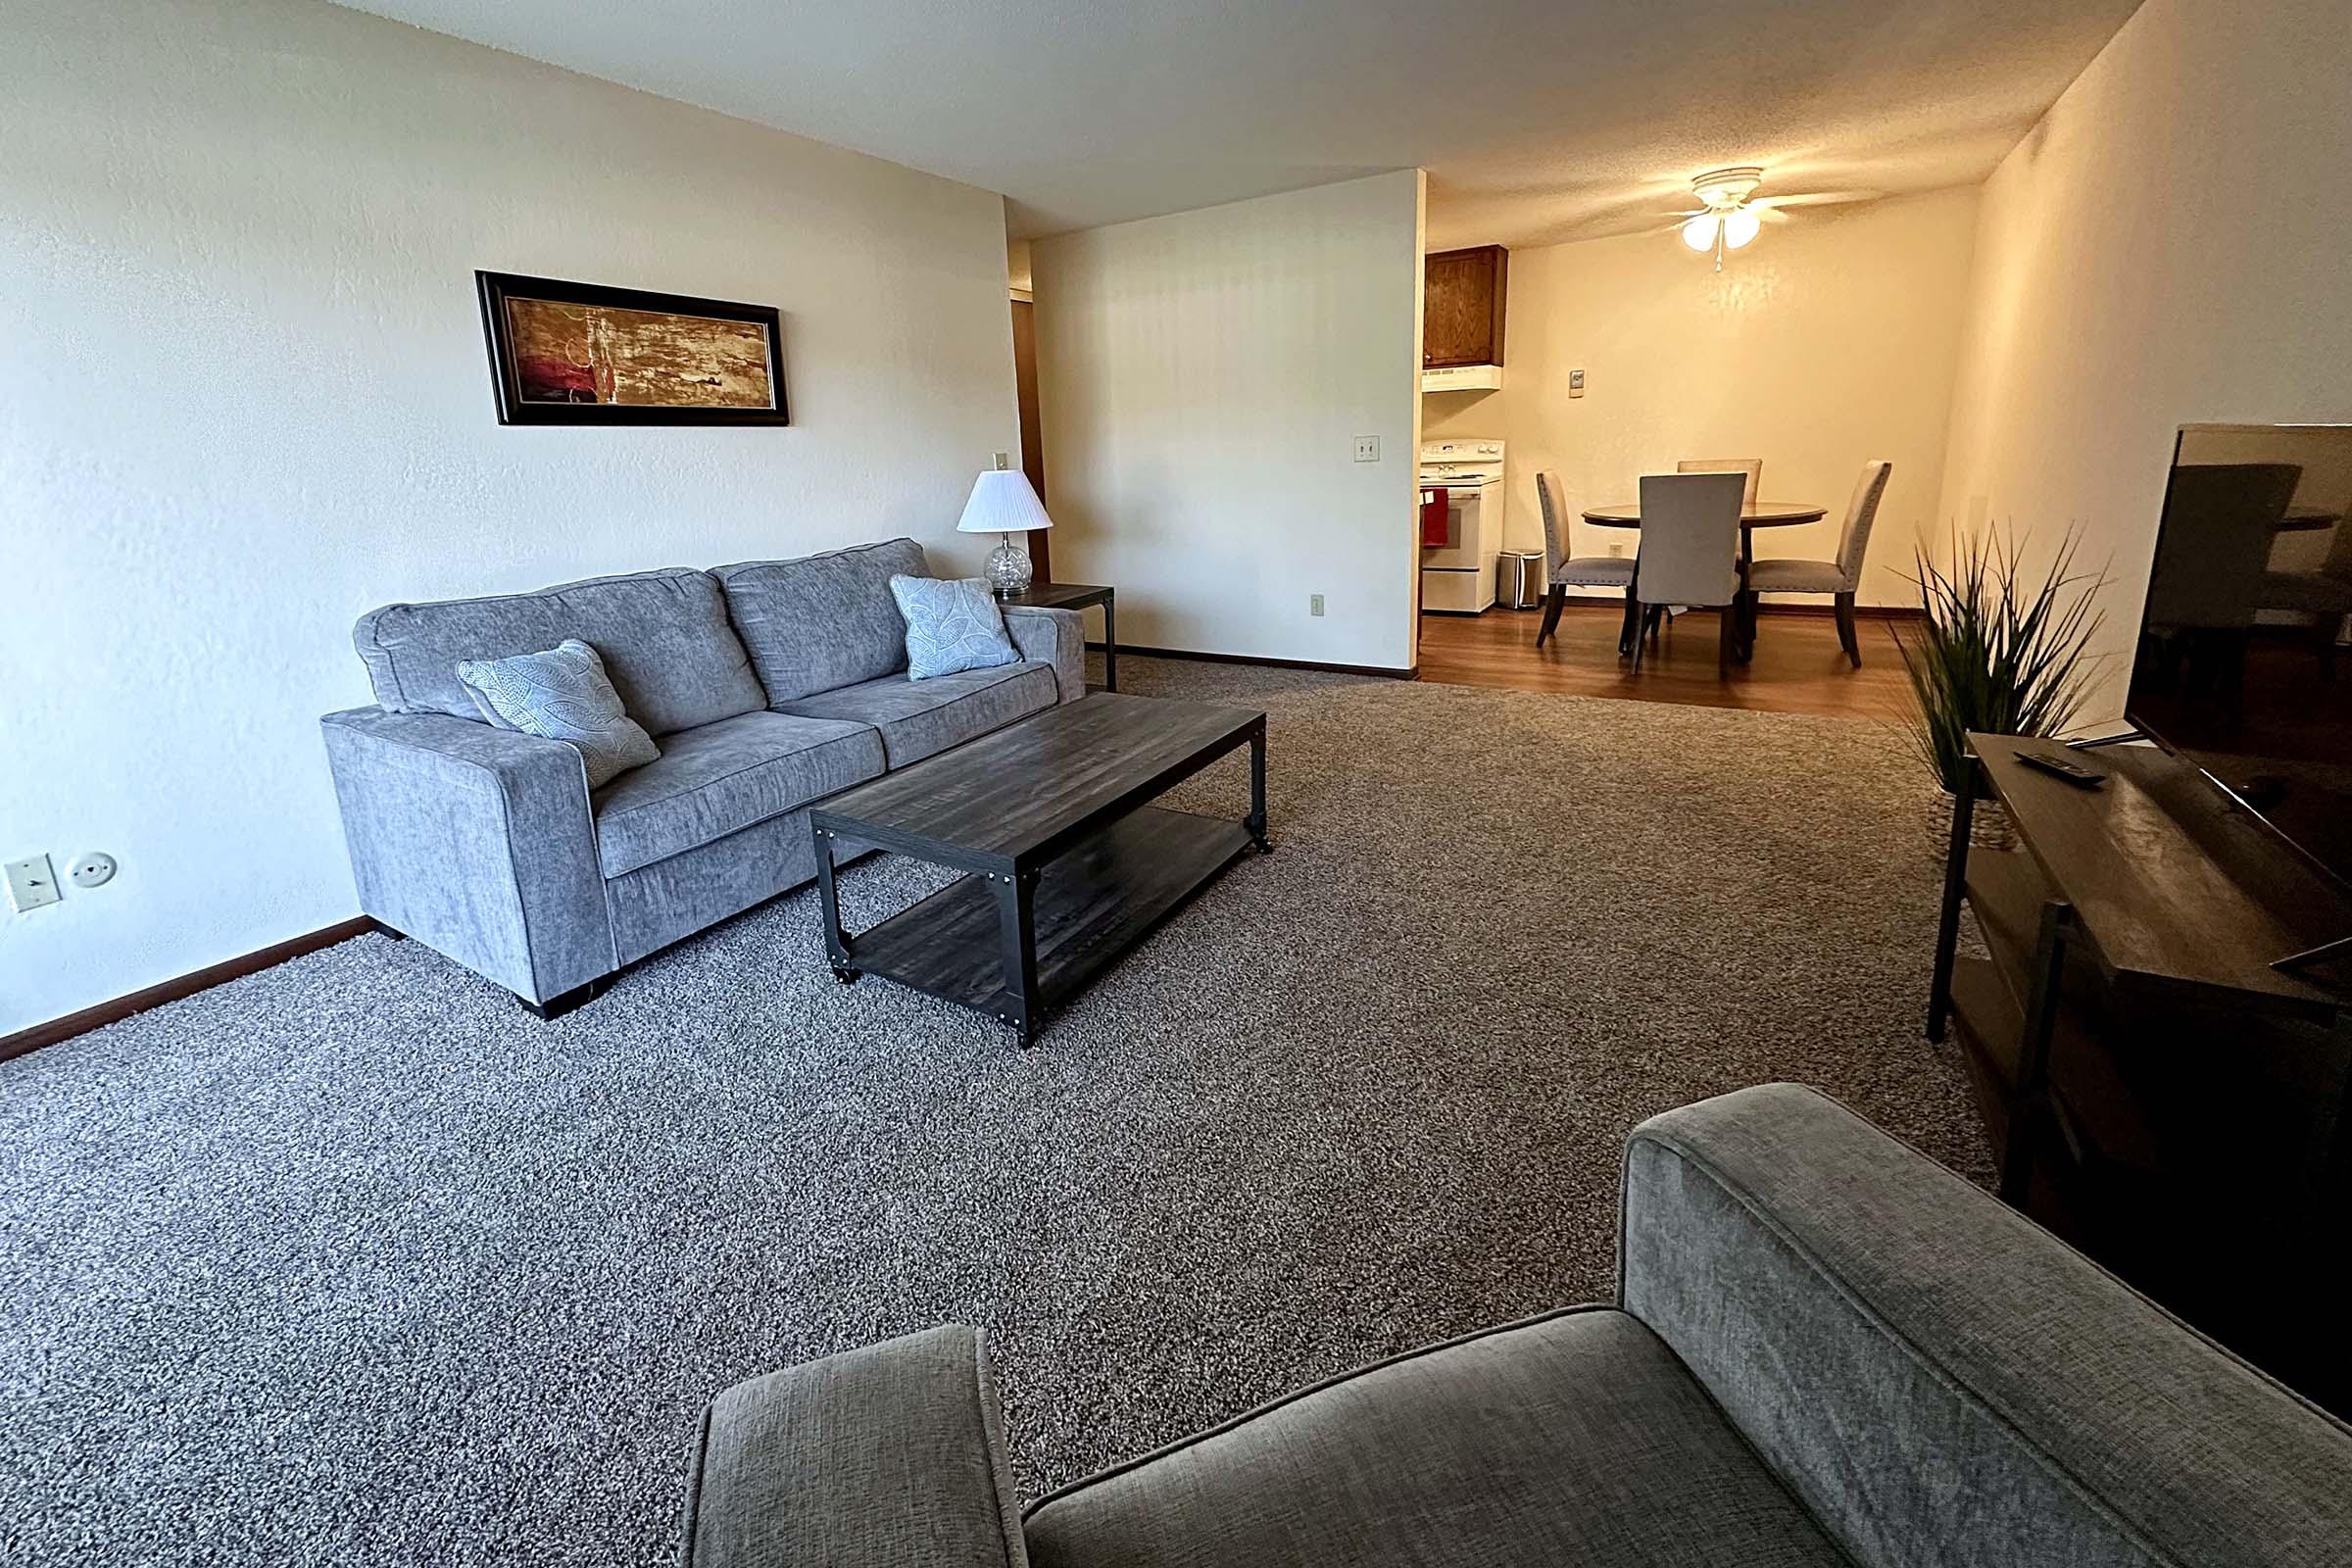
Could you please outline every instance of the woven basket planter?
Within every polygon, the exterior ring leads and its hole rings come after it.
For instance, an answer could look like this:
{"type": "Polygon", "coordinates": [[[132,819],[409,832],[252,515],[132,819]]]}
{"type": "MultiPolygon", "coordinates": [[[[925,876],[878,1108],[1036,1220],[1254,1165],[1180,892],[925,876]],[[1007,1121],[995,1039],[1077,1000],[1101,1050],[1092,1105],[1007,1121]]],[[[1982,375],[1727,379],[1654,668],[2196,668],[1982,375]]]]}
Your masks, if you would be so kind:
{"type": "MultiPolygon", "coordinates": [[[[2018,842],[2015,830],[2005,807],[1996,800],[1979,798],[1971,818],[1970,841],[1972,849],[2009,851],[2017,848],[2018,842]]],[[[1928,816],[1929,832],[1928,848],[1936,864],[1942,865],[1948,852],[1956,798],[1951,791],[1938,789],[1928,816]]]]}

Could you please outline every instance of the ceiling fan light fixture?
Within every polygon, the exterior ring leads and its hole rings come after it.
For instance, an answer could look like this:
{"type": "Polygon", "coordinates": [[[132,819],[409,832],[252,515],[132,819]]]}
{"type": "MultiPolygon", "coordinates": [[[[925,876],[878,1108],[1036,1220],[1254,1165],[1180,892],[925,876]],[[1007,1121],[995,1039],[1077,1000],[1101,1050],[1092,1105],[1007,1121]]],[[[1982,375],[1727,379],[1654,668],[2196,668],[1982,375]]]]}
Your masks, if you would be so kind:
{"type": "Polygon", "coordinates": [[[1747,207],[1738,207],[1722,215],[1723,242],[1727,248],[1739,249],[1755,239],[1760,231],[1761,221],[1757,214],[1747,207]]]}
{"type": "Polygon", "coordinates": [[[1719,212],[1737,208],[1746,201],[1761,183],[1764,172],[1759,166],[1737,166],[1708,172],[1694,177],[1691,182],[1693,190],[1702,205],[1719,212]]]}
{"type": "Polygon", "coordinates": [[[1682,225],[1680,232],[1684,244],[1693,252],[1703,253],[1715,247],[1719,227],[1724,220],[1712,211],[1692,218],[1682,225]]]}

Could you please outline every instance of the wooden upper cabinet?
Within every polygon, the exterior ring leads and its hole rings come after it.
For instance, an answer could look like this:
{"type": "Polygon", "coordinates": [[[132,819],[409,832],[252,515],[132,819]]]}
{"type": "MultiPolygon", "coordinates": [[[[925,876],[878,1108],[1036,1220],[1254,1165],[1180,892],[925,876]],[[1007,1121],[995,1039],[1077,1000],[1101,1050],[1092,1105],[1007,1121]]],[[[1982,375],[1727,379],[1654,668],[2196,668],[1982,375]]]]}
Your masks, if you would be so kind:
{"type": "Polygon", "coordinates": [[[1426,255],[1425,262],[1424,368],[1503,364],[1507,262],[1507,249],[1496,244],[1426,255]]]}

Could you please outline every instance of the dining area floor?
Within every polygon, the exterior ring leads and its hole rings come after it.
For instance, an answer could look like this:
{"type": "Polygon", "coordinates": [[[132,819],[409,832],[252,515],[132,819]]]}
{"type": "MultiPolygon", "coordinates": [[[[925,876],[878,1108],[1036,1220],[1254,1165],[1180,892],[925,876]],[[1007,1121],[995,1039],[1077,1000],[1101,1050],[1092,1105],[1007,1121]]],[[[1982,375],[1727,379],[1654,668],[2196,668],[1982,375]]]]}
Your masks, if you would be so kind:
{"type": "Polygon", "coordinates": [[[1908,711],[1912,700],[1888,617],[1864,612],[1856,618],[1861,666],[1852,668],[1839,643],[1835,617],[1824,611],[1765,606],[1751,658],[1718,673],[1718,610],[1688,610],[1660,626],[1657,643],[1637,672],[1617,652],[1625,617],[1622,600],[1570,599],[1550,639],[1536,647],[1542,613],[1496,608],[1476,615],[1423,614],[1420,623],[1419,676],[1426,681],[1770,711],[1898,720],[1908,711]]]}

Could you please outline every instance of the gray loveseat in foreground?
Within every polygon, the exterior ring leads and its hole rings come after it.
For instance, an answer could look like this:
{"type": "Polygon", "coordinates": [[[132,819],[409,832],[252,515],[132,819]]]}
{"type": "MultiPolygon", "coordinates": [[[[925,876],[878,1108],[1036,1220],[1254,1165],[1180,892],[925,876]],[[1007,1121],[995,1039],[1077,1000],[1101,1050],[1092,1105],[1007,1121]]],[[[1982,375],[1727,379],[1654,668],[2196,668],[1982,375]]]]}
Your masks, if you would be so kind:
{"type": "Polygon", "coordinates": [[[1620,1299],[1510,1324],[1356,1370],[1016,1509],[980,1333],[946,1327],[739,1384],[710,1406],[695,1460],[683,1560],[692,1568],[906,1568],[1033,1563],[1045,1568],[1293,1568],[1297,1565],[1672,1565],[2073,1568],[2173,1564],[2312,1565],[2352,1563],[2352,1432],[2211,1345],[2010,1209],[1809,1090],[1775,1084],[1653,1117],[1635,1132],[1625,1153],[1620,1299]]]}
{"type": "Polygon", "coordinates": [[[622,966],[815,875],[806,809],[822,797],[1084,695],[1082,624],[1071,611],[1004,610],[1020,662],[916,682],[906,680],[906,627],[887,583],[893,573],[929,574],[920,545],[903,539],[803,559],[604,577],[518,595],[385,607],[363,615],[354,633],[377,705],[323,716],[325,742],[364,912],[514,992],[546,1016],[575,1004],[622,966]],[[628,713],[654,737],[662,757],[590,791],[577,748],[487,724],[455,673],[458,662],[544,650],[570,636],[595,647],[628,713]]]}

